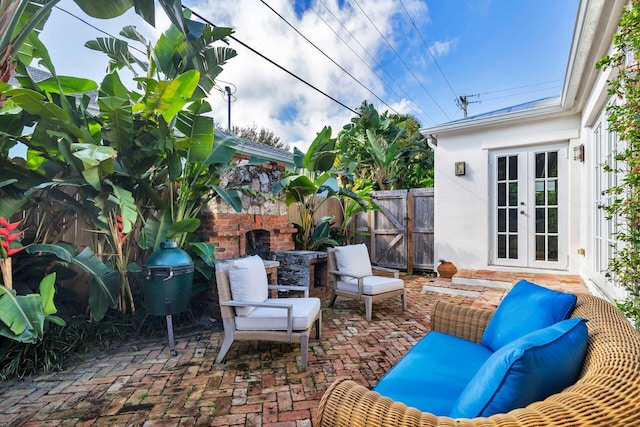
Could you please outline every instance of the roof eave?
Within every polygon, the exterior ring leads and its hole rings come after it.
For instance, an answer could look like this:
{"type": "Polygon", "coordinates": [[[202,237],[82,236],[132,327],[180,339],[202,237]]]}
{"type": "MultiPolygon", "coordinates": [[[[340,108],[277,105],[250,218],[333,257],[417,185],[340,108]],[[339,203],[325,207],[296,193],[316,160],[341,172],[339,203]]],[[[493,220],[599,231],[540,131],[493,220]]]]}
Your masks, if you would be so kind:
{"type": "Polygon", "coordinates": [[[539,119],[545,116],[552,116],[556,117],[562,114],[572,114],[563,109],[560,103],[552,105],[524,110],[473,119],[447,123],[431,127],[420,129],[421,134],[427,136],[432,135],[436,136],[449,133],[460,132],[470,129],[479,130],[477,129],[488,128],[516,122],[521,122],[539,119]]]}

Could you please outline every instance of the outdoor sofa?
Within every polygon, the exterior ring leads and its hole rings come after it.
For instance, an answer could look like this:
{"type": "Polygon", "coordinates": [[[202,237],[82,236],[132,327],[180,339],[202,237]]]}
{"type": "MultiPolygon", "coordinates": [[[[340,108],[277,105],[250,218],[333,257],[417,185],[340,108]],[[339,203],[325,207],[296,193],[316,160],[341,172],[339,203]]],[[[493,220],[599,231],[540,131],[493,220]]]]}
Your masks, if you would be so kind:
{"type": "MultiPolygon", "coordinates": [[[[436,401],[451,393],[449,385],[437,384],[443,378],[430,379],[431,384],[403,385],[409,378],[405,371],[414,369],[416,383],[429,371],[445,377],[452,367],[430,366],[422,358],[430,350],[419,342],[377,384],[373,391],[345,378],[336,380],[322,396],[316,420],[317,427],[403,426],[640,426],[640,335],[617,308],[604,300],[594,296],[579,294],[576,299],[575,306],[570,308],[562,325],[573,321],[573,326],[586,323],[585,349],[581,349],[579,342],[568,342],[559,350],[570,349],[581,359],[576,374],[578,379],[549,396],[501,413],[459,418],[418,409],[414,406],[432,406],[438,411],[461,411],[436,401]],[[390,394],[414,404],[408,405],[385,395],[390,394]],[[421,396],[425,401],[416,398],[409,393],[421,396]]],[[[486,340],[485,331],[497,310],[489,311],[437,301],[431,316],[432,331],[423,340],[428,339],[437,345],[429,336],[434,333],[441,338],[455,340],[461,338],[472,343],[480,343],[486,340]]],[[[465,402],[472,407],[478,403],[473,401],[496,397],[494,387],[501,387],[506,380],[486,378],[478,371],[472,380],[475,384],[457,384],[458,392],[471,387],[470,399],[465,402]],[[487,397],[484,383],[490,390],[487,397]]],[[[462,346],[458,355],[445,355],[451,359],[431,363],[458,363],[461,372],[451,374],[465,377],[474,368],[458,361],[475,357],[462,346]]],[[[534,365],[539,362],[535,357],[521,366],[524,383],[511,383],[519,387],[536,381],[534,365]],[[526,378],[528,368],[533,370],[534,377],[526,378]]],[[[551,374],[563,376],[568,368],[562,365],[561,356],[546,354],[559,363],[551,374]]],[[[530,321],[525,310],[509,317],[513,323],[530,321]]],[[[486,402],[475,409],[482,412],[488,408],[486,402]]],[[[512,389],[510,394],[518,398],[521,394],[512,389]]]]}

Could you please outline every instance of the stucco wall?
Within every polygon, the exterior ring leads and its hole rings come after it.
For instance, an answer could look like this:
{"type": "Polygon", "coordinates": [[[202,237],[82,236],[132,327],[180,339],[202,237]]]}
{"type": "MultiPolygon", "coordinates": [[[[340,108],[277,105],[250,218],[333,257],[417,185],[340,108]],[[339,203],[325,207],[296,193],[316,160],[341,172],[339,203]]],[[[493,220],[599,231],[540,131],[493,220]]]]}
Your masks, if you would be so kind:
{"type": "MultiPolygon", "coordinates": [[[[564,142],[570,146],[568,151],[571,155],[573,146],[578,143],[579,129],[579,116],[572,114],[563,114],[559,113],[524,122],[504,123],[493,127],[477,128],[472,131],[454,131],[437,135],[437,145],[435,159],[435,260],[442,259],[453,261],[459,269],[484,269],[489,267],[490,217],[489,172],[489,158],[491,150],[564,142]],[[455,176],[455,162],[466,161],[466,174],[462,176],[455,176]]],[[[579,191],[576,195],[571,191],[577,178],[572,172],[573,161],[570,157],[568,161],[568,192],[570,196],[568,217],[579,213],[580,200],[579,191]]],[[[570,237],[577,232],[572,221],[567,221],[566,227],[569,227],[569,253],[575,252],[575,243],[570,237]]]]}

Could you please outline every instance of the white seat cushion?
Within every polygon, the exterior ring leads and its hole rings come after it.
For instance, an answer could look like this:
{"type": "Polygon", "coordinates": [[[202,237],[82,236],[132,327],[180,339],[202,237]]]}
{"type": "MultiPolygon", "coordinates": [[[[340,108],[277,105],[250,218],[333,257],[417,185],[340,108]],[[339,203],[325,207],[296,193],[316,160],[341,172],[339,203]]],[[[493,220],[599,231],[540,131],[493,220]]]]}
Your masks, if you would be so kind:
{"type": "MultiPolygon", "coordinates": [[[[373,273],[366,244],[354,244],[356,245],[339,246],[334,248],[337,267],[338,271],[351,273],[360,276],[372,276],[373,273]]],[[[352,277],[346,276],[342,276],[342,279],[346,281],[352,279],[352,277]]]]}
{"type": "MultiPolygon", "coordinates": [[[[403,289],[404,285],[403,280],[390,277],[380,276],[368,276],[363,278],[363,295],[375,295],[400,289],[403,289]]],[[[358,293],[358,279],[352,279],[345,281],[337,281],[337,289],[354,293],[358,293]]]]}
{"type": "MultiPolygon", "coordinates": [[[[263,302],[267,300],[268,296],[268,281],[263,261],[258,255],[252,256],[233,261],[232,265],[229,268],[229,280],[232,299],[236,301],[249,302],[263,302]]],[[[236,315],[241,316],[247,316],[256,309],[253,307],[235,307],[236,315]]]]}
{"type": "MultiPolygon", "coordinates": [[[[248,316],[235,318],[237,330],[274,330],[287,331],[287,310],[280,308],[256,307],[248,316]]],[[[291,304],[293,307],[293,330],[307,330],[312,324],[320,310],[320,298],[269,298],[265,303],[282,304],[291,304]]]]}

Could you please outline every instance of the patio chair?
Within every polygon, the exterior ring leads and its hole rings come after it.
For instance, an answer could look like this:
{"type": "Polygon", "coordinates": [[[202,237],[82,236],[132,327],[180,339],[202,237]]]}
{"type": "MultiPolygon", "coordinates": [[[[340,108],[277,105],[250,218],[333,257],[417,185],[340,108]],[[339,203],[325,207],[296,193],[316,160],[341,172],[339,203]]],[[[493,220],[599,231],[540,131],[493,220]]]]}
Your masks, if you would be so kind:
{"type": "Polygon", "coordinates": [[[406,294],[403,280],[399,278],[399,270],[373,266],[371,264],[366,244],[357,244],[332,248],[328,248],[328,260],[331,283],[331,298],[328,306],[333,306],[337,297],[342,296],[359,300],[364,300],[366,320],[370,322],[372,315],[372,303],[376,301],[400,295],[403,310],[406,310],[406,294]],[[392,273],[393,277],[374,275],[374,271],[392,273]]]}
{"type": "Polygon", "coordinates": [[[237,260],[216,262],[216,280],[225,336],[215,363],[221,363],[234,341],[270,341],[300,344],[302,370],[306,370],[308,362],[308,344],[311,328],[315,324],[316,339],[319,339],[321,334],[321,320],[320,299],[308,297],[309,287],[299,286],[269,286],[263,262],[258,255],[237,260]],[[304,298],[269,298],[270,289],[304,292],[304,298]]]}

